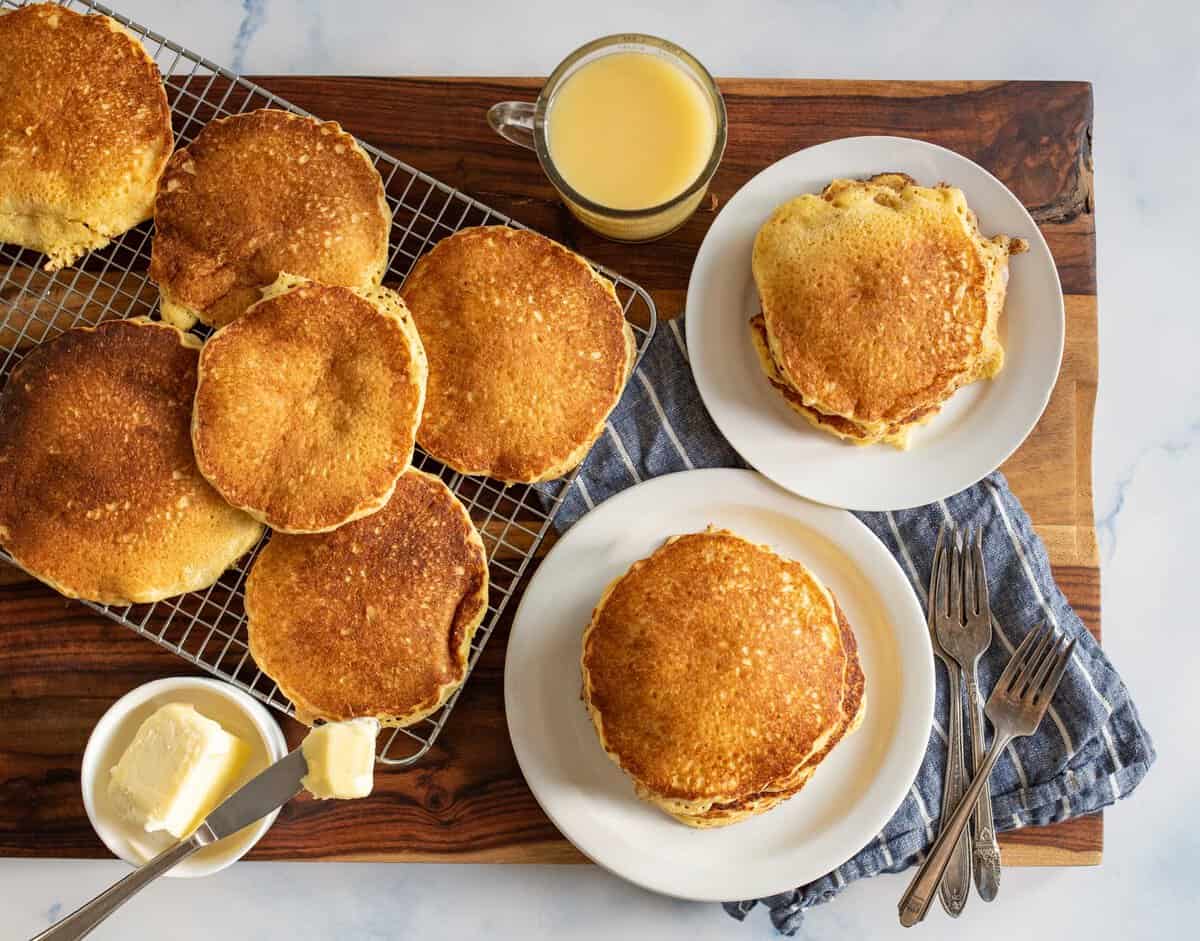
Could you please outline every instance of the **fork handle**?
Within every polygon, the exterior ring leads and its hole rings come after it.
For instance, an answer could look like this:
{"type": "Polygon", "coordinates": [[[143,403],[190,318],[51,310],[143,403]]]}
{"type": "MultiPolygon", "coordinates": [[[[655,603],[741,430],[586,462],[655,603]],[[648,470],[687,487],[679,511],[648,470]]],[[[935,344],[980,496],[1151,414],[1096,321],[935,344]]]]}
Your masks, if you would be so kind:
{"type": "MultiPolygon", "coordinates": [[[[947,656],[944,660],[948,678],[948,740],[947,763],[942,799],[939,832],[945,829],[951,813],[961,800],[967,781],[964,750],[961,671],[959,665],[947,656]]],[[[956,844],[944,877],[941,881],[938,894],[943,907],[949,916],[958,917],[965,906],[969,893],[971,877],[971,833],[967,827],[956,844]]]]}
{"type": "MultiPolygon", "coordinates": [[[[986,901],[994,900],[998,892],[1000,879],[1001,859],[994,825],[993,812],[989,782],[985,779],[975,810],[973,828],[973,865],[975,884],[980,897],[986,901]]],[[[984,717],[975,664],[964,671],[966,679],[968,711],[971,733],[972,769],[978,769],[984,754],[984,717]]]]}
{"type": "Polygon", "coordinates": [[[1002,751],[1015,737],[997,735],[961,801],[957,806],[902,896],[898,907],[900,924],[910,928],[924,919],[961,834],[974,812],[974,805],[1002,751]]]}

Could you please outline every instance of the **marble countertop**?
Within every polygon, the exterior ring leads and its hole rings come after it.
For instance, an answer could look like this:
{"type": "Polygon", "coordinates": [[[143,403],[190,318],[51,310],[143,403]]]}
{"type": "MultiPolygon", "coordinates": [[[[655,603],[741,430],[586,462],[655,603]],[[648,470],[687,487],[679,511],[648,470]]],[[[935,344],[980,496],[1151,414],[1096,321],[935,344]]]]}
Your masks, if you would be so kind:
{"type": "MultiPolygon", "coordinates": [[[[967,926],[975,938],[1005,937],[1011,930],[1101,938],[1180,937],[1200,923],[1200,840],[1190,818],[1200,782],[1194,727],[1177,717],[1200,713],[1200,654],[1187,633],[1195,620],[1188,588],[1200,558],[1200,384],[1195,381],[1200,322],[1188,274],[1195,269],[1194,231],[1200,200],[1193,164],[1200,145],[1200,7],[1187,0],[1141,8],[1124,2],[983,4],[959,0],[731,3],[694,0],[645,4],[619,0],[583,5],[545,0],[448,0],[419,6],[385,0],[209,0],[107,0],[127,15],[245,73],[440,74],[545,74],[573,47],[597,35],[630,29],[669,36],[694,52],[718,75],[951,79],[1083,79],[1095,83],[1095,136],[1100,296],[1101,380],[1095,432],[1095,494],[1102,549],[1106,650],[1122,672],[1160,749],[1158,765],[1132,800],[1107,813],[1104,866],[1078,870],[1008,870],[998,904],[974,903],[957,924],[936,913],[922,929],[924,938],[953,938],[967,926]]],[[[243,863],[212,878],[161,881],[95,933],[96,939],[362,939],[485,936],[492,938],[770,938],[775,933],[761,908],[740,926],[715,906],[674,901],[636,890],[595,867],[243,863]]],[[[0,934],[9,939],[30,936],[128,871],[119,862],[40,862],[0,860],[0,934]]],[[[894,909],[904,878],[892,876],[854,885],[835,902],[809,913],[801,936],[817,939],[900,936],[894,909]]]]}

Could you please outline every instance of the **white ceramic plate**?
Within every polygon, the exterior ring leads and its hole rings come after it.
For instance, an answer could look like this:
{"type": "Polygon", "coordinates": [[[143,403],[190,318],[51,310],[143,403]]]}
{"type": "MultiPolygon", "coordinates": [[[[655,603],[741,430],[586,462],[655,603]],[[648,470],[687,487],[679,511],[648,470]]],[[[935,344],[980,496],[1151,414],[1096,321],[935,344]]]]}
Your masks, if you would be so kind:
{"type": "Polygon", "coordinates": [[[648,889],[682,898],[713,901],[751,898],[784,891],[828,873],[872,840],[903,800],[921,764],[930,731],[934,698],[932,655],[921,608],[896,561],[867,528],[848,513],[800,500],[752,471],[713,468],[658,477],[611,498],[578,522],[552,549],[530,583],[515,618],[506,658],[505,699],[508,725],[518,760],[531,790],[551,820],[584,854],[613,872],[648,889]],[[580,697],[582,633],[605,586],[672,535],[701,530],[710,524],[725,527],[806,563],[835,593],[855,631],[866,681],[867,711],[862,727],[839,743],[800,794],[762,816],[725,828],[703,831],[684,826],[635,796],[631,781],[604,753],[580,697]]]}
{"type": "Polygon", "coordinates": [[[794,493],[831,505],[860,510],[898,509],[927,504],[964,489],[994,470],[1020,445],[1041,416],[1058,375],[1064,340],[1064,312],[1061,288],[1054,262],[1040,231],[1017,198],[986,170],[952,151],[918,140],[882,136],[840,139],[795,153],[759,173],[730,199],[706,235],[693,268],[687,294],[687,338],[691,363],[703,400],[718,427],[748,463],[794,493]],[[764,378],[749,337],[747,321],[761,310],[751,271],[752,244],[757,231],[778,205],[800,194],[818,192],[834,177],[861,178],[885,171],[903,171],[927,186],[943,181],[963,189],[985,235],[1004,234],[1028,239],[1030,252],[1013,257],[1005,311],[999,324],[1007,362],[998,377],[959,390],[929,425],[914,431],[910,450],[902,452],[889,445],[856,446],[819,431],[795,414],[764,378]]]}

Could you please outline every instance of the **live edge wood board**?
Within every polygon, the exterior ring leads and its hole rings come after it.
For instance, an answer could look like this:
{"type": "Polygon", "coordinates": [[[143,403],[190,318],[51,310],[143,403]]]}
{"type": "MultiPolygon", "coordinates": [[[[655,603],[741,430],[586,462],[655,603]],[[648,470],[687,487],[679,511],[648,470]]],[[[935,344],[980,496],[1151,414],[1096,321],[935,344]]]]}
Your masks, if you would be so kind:
{"type": "MultiPolygon", "coordinates": [[[[1056,259],[1066,297],[1067,337],[1062,372],[1044,418],[1004,469],[1048,546],[1056,578],[1089,628],[1100,635],[1100,589],[1092,504],[1091,462],[1093,413],[1097,376],[1097,322],[1092,159],[1092,91],[1088,83],[917,83],[733,79],[721,82],[729,113],[729,146],[706,205],[684,228],[660,242],[636,248],[603,241],[580,227],[558,202],[532,154],[496,138],[485,123],[485,111],[495,101],[535,97],[538,79],[261,78],[265,87],[322,117],[337,120],[359,137],[638,281],[652,293],[662,320],[681,314],[692,259],[717,210],[757,171],[795,150],[835,138],[867,134],[911,135],[946,146],[979,162],[1008,185],[1037,219],[1056,259]]],[[[182,661],[129,631],[65,600],[13,569],[0,567],[0,856],[103,857],[108,854],[88,825],[77,782],[83,745],[96,719],[120,694],[155,677],[189,672],[182,661]]],[[[502,679],[508,624],[494,635],[437,747],[416,768],[380,771],[372,798],[351,802],[292,801],[254,852],[252,859],[582,862],[539,809],[518,770],[503,718],[502,679]]],[[[1096,865],[1102,856],[1102,820],[1098,817],[1002,835],[1006,865],[1096,865]]],[[[289,741],[298,742],[302,728],[283,719],[289,741]]]]}

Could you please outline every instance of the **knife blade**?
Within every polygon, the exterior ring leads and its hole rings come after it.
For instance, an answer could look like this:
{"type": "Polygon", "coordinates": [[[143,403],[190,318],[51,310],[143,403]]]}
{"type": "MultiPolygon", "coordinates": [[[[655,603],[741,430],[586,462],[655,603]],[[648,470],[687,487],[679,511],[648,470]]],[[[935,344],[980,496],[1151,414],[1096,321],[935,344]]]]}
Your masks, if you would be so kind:
{"type": "Polygon", "coordinates": [[[308,768],[301,749],[297,748],[250,780],[230,796],[206,817],[199,830],[208,830],[214,842],[238,831],[283,805],[301,790],[301,779],[307,774],[308,768]]]}

